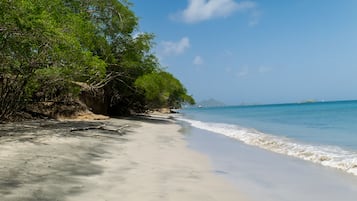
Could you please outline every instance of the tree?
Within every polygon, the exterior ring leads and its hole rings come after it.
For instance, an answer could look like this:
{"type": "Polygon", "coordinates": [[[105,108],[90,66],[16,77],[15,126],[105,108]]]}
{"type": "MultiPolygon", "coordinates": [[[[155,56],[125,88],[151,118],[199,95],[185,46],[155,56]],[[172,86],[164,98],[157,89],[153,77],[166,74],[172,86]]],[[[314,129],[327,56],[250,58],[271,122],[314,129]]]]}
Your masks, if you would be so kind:
{"type": "Polygon", "coordinates": [[[45,96],[54,91],[61,89],[63,94],[52,93],[56,96],[67,95],[71,88],[75,86],[70,83],[74,80],[84,81],[101,79],[105,73],[106,63],[96,56],[92,54],[87,45],[80,41],[84,41],[84,34],[88,30],[93,29],[92,25],[82,19],[80,15],[73,13],[65,6],[61,0],[48,1],[42,0],[24,0],[20,1],[0,1],[0,8],[0,83],[0,119],[8,118],[10,115],[24,107],[33,94],[41,88],[46,89],[42,95],[45,96]]]}
{"type": "Polygon", "coordinates": [[[156,72],[146,74],[138,78],[135,83],[136,87],[142,90],[145,95],[146,101],[149,107],[160,108],[166,107],[169,108],[180,108],[183,103],[194,104],[194,100],[191,96],[187,95],[187,91],[180,82],[180,81],[176,79],[173,75],[169,73],[164,71],[156,72]]]}
{"type": "Polygon", "coordinates": [[[125,0],[54,0],[50,1],[42,0],[21,0],[17,1],[3,0],[0,4],[0,120],[7,118],[16,112],[25,108],[28,103],[45,101],[62,102],[70,102],[76,99],[80,91],[80,87],[87,86],[91,89],[100,90],[104,93],[96,94],[103,97],[104,102],[108,107],[111,114],[117,114],[133,110],[143,110],[145,106],[156,107],[178,107],[184,102],[193,102],[192,97],[188,95],[186,90],[179,81],[170,74],[162,70],[157,58],[152,52],[154,34],[145,33],[137,34],[138,26],[138,19],[135,14],[130,8],[131,4],[125,0]],[[156,92],[152,87],[159,87],[156,92]]]}
{"type": "Polygon", "coordinates": [[[92,22],[96,28],[95,32],[98,38],[95,43],[95,47],[92,52],[107,63],[106,73],[106,80],[103,81],[104,84],[98,86],[103,88],[105,92],[105,102],[108,106],[109,110],[111,114],[125,113],[136,105],[140,105],[140,98],[134,89],[133,84],[138,76],[151,71],[148,66],[152,68],[156,68],[156,64],[152,57],[146,57],[147,52],[151,50],[151,41],[153,36],[149,34],[141,34],[137,37],[133,37],[138,25],[138,19],[135,15],[129,8],[131,4],[127,1],[107,0],[103,1],[91,0],[84,1],[66,0],[66,4],[75,12],[82,13],[84,17],[92,22]],[[149,61],[153,61],[152,64],[148,65],[149,61]]]}

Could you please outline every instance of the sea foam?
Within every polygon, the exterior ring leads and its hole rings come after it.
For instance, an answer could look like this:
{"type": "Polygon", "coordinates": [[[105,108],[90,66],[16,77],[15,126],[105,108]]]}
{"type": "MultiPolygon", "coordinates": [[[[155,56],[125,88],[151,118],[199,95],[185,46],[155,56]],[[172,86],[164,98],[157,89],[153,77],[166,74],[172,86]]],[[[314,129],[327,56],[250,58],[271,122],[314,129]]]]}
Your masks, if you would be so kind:
{"type": "Polygon", "coordinates": [[[205,122],[181,118],[179,120],[189,123],[192,126],[201,129],[224,135],[238,140],[246,144],[255,146],[278,153],[299,158],[305,160],[320,164],[322,165],[339,169],[357,176],[357,153],[333,146],[313,145],[294,141],[288,138],[280,137],[264,133],[257,130],[256,129],[246,128],[236,125],[220,123],[205,122]]]}

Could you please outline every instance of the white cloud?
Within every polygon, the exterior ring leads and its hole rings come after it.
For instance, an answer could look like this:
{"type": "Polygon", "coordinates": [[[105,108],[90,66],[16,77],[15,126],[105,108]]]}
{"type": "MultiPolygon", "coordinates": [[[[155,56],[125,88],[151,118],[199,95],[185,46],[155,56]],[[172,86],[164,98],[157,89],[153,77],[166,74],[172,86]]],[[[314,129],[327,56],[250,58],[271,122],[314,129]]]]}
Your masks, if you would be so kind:
{"type": "Polygon", "coordinates": [[[244,77],[248,75],[249,73],[248,69],[249,68],[245,67],[243,68],[242,68],[238,71],[236,75],[238,76],[236,77],[244,77]]]}
{"type": "Polygon", "coordinates": [[[264,74],[270,72],[272,69],[268,67],[264,66],[260,66],[258,69],[258,71],[260,74],[264,74]]]}
{"type": "Polygon", "coordinates": [[[170,55],[178,55],[184,53],[184,51],[190,47],[190,42],[188,37],[185,37],[180,40],[176,42],[170,41],[163,41],[161,44],[162,53],[167,56],[170,55]]]}
{"type": "Polygon", "coordinates": [[[252,10],[250,17],[249,26],[254,26],[258,24],[260,20],[261,14],[262,16],[261,12],[260,12],[256,10],[254,10],[253,12],[252,10]]]}
{"type": "Polygon", "coordinates": [[[225,72],[230,73],[232,72],[232,68],[230,67],[226,67],[225,70],[225,72]]]}
{"type": "Polygon", "coordinates": [[[193,61],[193,64],[196,65],[202,65],[204,62],[202,58],[203,57],[197,56],[196,56],[193,61]]]}
{"type": "Polygon", "coordinates": [[[134,32],[132,35],[133,38],[135,39],[139,37],[141,35],[145,33],[143,32],[134,32]]]}
{"type": "Polygon", "coordinates": [[[225,50],[224,52],[224,56],[230,57],[234,55],[233,54],[232,51],[228,50],[225,50]]]}
{"type": "Polygon", "coordinates": [[[187,8],[179,13],[176,17],[177,17],[187,23],[194,23],[220,17],[226,17],[237,11],[241,11],[241,12],[255,9],[257,6],[255,2],[251,1],[245,1],[237,2],[233,0],[190,0],[187,8]]]}

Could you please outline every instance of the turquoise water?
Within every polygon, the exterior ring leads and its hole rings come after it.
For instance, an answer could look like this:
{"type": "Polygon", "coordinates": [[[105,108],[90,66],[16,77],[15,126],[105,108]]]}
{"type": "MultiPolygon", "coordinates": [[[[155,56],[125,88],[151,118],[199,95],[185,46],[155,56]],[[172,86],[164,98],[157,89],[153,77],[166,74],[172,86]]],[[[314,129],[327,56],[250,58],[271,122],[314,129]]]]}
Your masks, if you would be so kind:
{"type": "Polygon", "coordinates": [[[182,110],[183,116],[181,120],[189,123],[193,126],[202,129],[210,131],[230,137],[245,143],[278,153],[296,157],[323,165],[340,169],[353,174],[357,176],[357,101],[342,101],[338,102],[324,102],[300,104],[290,104],[247,106],[235,106],[215,108],[194,108],[182,110]]]}

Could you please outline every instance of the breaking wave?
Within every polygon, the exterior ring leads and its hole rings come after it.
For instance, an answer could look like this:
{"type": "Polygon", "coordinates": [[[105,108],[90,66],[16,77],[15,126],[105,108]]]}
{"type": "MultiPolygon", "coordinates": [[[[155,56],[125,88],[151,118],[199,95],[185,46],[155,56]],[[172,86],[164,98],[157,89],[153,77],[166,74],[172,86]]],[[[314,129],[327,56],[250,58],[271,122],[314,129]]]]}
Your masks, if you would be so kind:
{"type": "Polygon", "coordinates": [[[278,153],[299,158],[305,160],[320,164],[322,165],[339,169],[357,176],[357,153],[333,146],[322,146],[306,144],[294,141],[288,138],[280,137],[264,133],[253,129],[241,127],[237,125],[205,122],[180,118],[179,120],[186,122],[197,128],[209,131],[227,136],[238,140],[246,144],[255,146],[278,153]]]}

